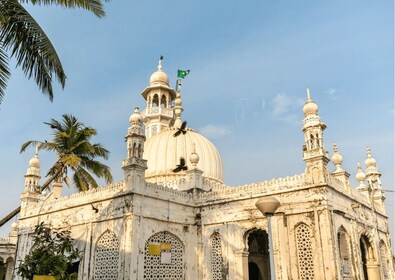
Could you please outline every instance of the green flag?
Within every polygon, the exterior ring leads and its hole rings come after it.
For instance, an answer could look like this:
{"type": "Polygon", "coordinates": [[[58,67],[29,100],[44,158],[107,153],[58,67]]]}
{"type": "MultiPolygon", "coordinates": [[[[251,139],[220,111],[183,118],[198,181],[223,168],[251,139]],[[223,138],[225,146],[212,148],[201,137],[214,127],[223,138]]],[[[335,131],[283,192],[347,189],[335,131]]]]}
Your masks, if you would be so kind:
{"type": "Polygon", "coordinates": [[[178,70],[178,78],[182,78],[182,79],[190,73],[190,70],[178,70]]]}

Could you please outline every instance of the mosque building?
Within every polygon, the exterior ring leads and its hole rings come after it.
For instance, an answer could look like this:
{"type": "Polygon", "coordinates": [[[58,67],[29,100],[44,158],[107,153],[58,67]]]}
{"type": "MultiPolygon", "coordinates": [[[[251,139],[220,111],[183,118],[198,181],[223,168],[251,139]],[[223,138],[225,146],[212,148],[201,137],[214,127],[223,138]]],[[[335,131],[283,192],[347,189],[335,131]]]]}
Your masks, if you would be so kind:
{"type": "Polygon", "coordinates": [[[360,185],[351,187],[348,172],[342,168],[343,157],[335,143],[331,158],[324,146],[325,124],[318,113],[318,106],[311,98],[309,89],[303,111],[304,115],[301,140],[305,170],[301,174],[233,187],[224,184],[222,159],[214,144],[191,128],[182,119],[183,106],[180,92],[170,87],[168,78],[160,62],[157,71],[152,74],[148,85],[141,93],[146,102],[146,108],[141,112],[136,107],[130,117],[126,137],[126,158],[122,161],[123,180],[118,183],[66,196],[61,195],[62,184],[54,183],[50,192],[41,195],[35,191],[40,179],[40,161],[37,153],[29,163],[21,199],[21,213],[8,238],[0,239],[0,279],[20,279],[12,269],[28,252],[32,244],[31,235],[36,225],[43,221],[53,228],[68,229],[82,253],[78,264],[78,279],[155,279],[182,280],[204,279],[223,280],[270,279],[270,270],[274,269],[277,279],[332,279],[386,280],[395,278],[390,236],[380,172],[369,147],[364,169],[358,162],[356,177],[360,185]],[[272,216],[262,214],[255,204],[262,198],[278,200],[279,206],[272,216]],[[270,263],[269,249],[269,233],[272,238],[274,263],[270,263]],[[330,160],[335,167],[334,171],[329,165],[330,160]]]}

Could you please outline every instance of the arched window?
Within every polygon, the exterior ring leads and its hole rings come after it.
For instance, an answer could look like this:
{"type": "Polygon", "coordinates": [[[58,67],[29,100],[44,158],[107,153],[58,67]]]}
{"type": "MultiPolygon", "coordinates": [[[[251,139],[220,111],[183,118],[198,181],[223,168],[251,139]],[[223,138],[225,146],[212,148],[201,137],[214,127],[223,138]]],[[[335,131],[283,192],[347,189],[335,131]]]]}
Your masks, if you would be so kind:
{"type": "Polygon", "coordinates": [[[351,261],[350,246],[349,236],[348,235],[344,229],[340,229],[337,235],[338,246],[339,256],[340,269],[341,273],[343,279],[353,279],[352,265],[351,261]]]}
{"type": "Polygon", "coordinates": [[[159,99],[157,94],[156,94],[153,96],[152,107],[158,107],[159,105],[159,99]]]}
{"type": "Polygon", "coordinates": [[[167,102],[166,97],[164,94],[161,96],[161,105],[162,109],[164,107],[168,107],[166,106],[167,102]]]}
{"type": "Polygon", "coordinates": [[[306,280],[315,279],[314,269],[313,256],[311,238],[311,234],[309,226],[303,223],[298,224],[295,229],[296,239],[296,244],[298,260],[299,276],[299,280],[306,280]]]}
{"type": "Polygon", "coordinates": [[[220,234],[217,232],[212,235],[210,239],[211,251],[211,265],[212,279],[215,280],[222,280],[223,278],[223,266],[222,249],[221,238],[220,234]]]}
{"type": "Polygon", "coordinates": [[[99,239],[96,244],[95,257],[95,264],[94,279],[100,279],[107,280],[118,279],[118,273],[119,251],[119,242],[117,237],[114,233],[110,231],[106,231],[99,239]]]}
{"type": "Polygon", "coordinates": [[[180,240],[174,235],[168,232],[159,232],[148,239],[145,245],[144,258],[144,279],[159,279],[158,276],[163,277],[163,279],[184,280],[184,247],[180,240]]]}

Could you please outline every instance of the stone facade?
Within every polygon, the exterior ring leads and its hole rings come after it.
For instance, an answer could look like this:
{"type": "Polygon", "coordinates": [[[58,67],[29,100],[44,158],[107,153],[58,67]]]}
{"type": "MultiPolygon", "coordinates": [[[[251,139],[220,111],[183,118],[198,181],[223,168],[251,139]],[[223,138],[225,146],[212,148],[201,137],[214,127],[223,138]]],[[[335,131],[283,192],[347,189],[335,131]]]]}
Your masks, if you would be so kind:
{"type": "MultiPolygon", "coordinates": [[[[395,279],[389,231],[379,173],[369,149],[365,175],[359,164],[357,177],[361,184],[355,188],[350,186],[348,173],[341,168],[342,158],[336,145],[332,161],[337,169],[333,172],[329,171],[328,164],[330,160],[324,147],[323,132],[326,127],[318,114],[318,107],[308,94],[308,99],[303,109],[305,117],[302,131],[304,135],[303,157],[306,163],[306,170],[302,174],[230,188],[218,178],[205,177],[205,171],[199,168],[199,162],[204,152],[204,146],[189,148],[188,169],[174,176],[175,170],[161,171],[160,178],[172,178],[156,183],[145,180],[145,172],[151,164],[144,159],[150,151],[144,151],[144,145],[148,138],[159,136],[168,129],[179,130],[181,122],[173,122],[169,118],[152,117],[153,123],[162,125],[160,130],[153,130],[154,124],[146,117],[161,110],[147,110],[142,117],[136,108],[130,119],[130,126],[126,137],[127,157],[123,162],[124,179],[118,183],[84,192],[62,197],[57,184],[49,194],[37,194],[35,186],[26,187],[21,197],[22,210],[18,222],[18,244],[16,254],[18,261],[25,256],[31,246],[31,235],[36,224],[45,221],[50,227],[69,229],[82,253],[79,263],[78,279],[270,279],[269,250],[267,220],[255,206],[258,199],[265,197],[275,197],[281,204],[271,219],[273,240],[274,263],[277,279],[395,279]],[[151,128],[149,132],[144,132],[144,125],[151,128]]],[[[180,94],[168,89],[167,79],[160,63],[159,74],[151,75],[151,85],[155,85],[154,90],[169,91],[168,95],[164,94],[164,107],[171,110],[171,101],[180,94]]],[[[26,181],[36,184],[40,174],[36,170],[26,174],[26,181]]],[[[179,109],[174,118],[180,118],[182,110],[181,101],[173,105],[179,109]]],[[[35,160],[29,164],[29,170],[40,167],[35,160]]],[[[150,97],[149,88],[143,92],[144,99],[150,97]]],[[[154,102],[150,99],[148,107],[154,102]]],[[[14,279],[19,279],[14,272],[14,279]]]]}

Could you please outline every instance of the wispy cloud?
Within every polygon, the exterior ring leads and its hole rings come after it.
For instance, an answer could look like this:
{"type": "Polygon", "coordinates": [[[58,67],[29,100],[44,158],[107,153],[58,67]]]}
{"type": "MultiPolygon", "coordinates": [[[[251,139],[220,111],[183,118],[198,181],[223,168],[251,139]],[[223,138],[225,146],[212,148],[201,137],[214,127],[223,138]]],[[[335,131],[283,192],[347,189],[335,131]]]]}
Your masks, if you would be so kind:
{"type": "Polygon", "coordinates": [[[298,125],[300,120],[296,110],[300,108],[303,103],[302,99],[296,99],[282,93],[278,93],[273,99],[271,103],[271,115],[274,120],[282,121],[294,125],[298,125]]]}
{"type": "Polygon", "coordinates": [[[225,126],[220,126],[213,124],[207,124],[199,129],[200,132],[204,135],[209,138],[217,138],[230,135],[232,134],[232,130],[225,126]]]}
{"type": "Polygon", "coordinates": [[[329,88],[326,90],[326,94],[332,99],[337,99],[339,98],[337,94],[336,95],[337,90],[334,88],[329,88]]]}

